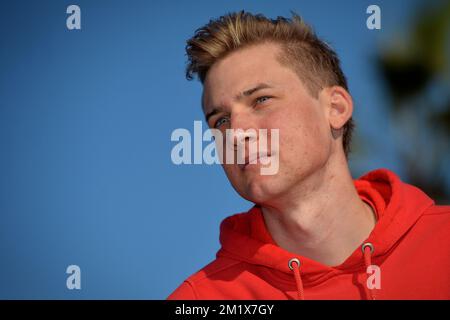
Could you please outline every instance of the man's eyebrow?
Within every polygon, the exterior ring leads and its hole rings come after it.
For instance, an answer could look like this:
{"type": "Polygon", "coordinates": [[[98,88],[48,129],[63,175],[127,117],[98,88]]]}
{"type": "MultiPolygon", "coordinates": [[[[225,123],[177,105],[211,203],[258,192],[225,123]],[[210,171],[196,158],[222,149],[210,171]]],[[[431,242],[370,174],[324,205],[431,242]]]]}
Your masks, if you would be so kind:
{"type": "Polygon", "coordinates": [[[214,115],[220,112],[220,111],[222,111],[217,108],[213,108],[213,110],[212,110],[205,115],[206,122],[208,122],[209,118],[214,115]]]}
{"type": "Polygon", "coordinates": [[[265,83],[260,83],[255,86],[249,89],[244,91],[236,96],[235,99],[238,100],[242,98],[243,97],[249,96],[256,92],[260,90],[270,88],[274,88],[270,85],[265,83]]]}

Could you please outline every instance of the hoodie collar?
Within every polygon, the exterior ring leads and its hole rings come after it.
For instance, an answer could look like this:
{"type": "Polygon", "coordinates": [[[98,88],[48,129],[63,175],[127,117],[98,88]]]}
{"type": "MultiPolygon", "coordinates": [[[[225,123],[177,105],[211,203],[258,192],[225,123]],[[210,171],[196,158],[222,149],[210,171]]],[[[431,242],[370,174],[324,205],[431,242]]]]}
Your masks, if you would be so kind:
{"type": "MultiPolygon", "coordinates": [[[[266,227],[260,206],[256,205],[247,212],[236,214],[225,219],[221,225],[220,240],[222,247],[217,254],[218,257],[223,256],[251,264],[265,266],[285,273],[292,274],[287,262],[294,258],[300,259],[302,276],[307,282],[313,282],[319,278],[323,278],[324,274],[330,274],[364,267],[364,258],[361,247],[355,248],[354,252],[340,265],[332,267],[326,266],[316,261],[290,252],[280,247],[275,243],[266,227]]],[[[370,242],[374,245],[373,259],[380,259],[413,226],[425,210],[435,203],[429,197],[416,187],[402,182],[394,173],[386,169],[379,169],[370,172],[354,181],[355,187],[361,199],[371,205],[377,216],[377,223],[367,239],[363,243],[370,242]]]]}

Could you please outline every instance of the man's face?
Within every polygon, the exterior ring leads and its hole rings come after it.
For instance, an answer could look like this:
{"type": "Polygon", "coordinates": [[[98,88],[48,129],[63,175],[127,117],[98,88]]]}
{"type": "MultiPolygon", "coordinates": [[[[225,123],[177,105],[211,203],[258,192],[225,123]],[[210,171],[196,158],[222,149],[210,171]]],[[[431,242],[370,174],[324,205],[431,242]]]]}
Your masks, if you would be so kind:
{"type": "MultiPolygon", "coordinates": [[[[267,129],[268,150],[271,158],[279,160],[278,172],[273,175],[262,175],[260,170],[263,163],[240,165],[236,163],[228,164],[224,162],[223,167],[229,180],[237,192],[247,200],[261,204],[266,204],[291,192],[310,175],[324,167],[332,151],[332,137],[327,114],[328,110],[325,102],[312,96],[292,69],[280,64],[276,58],[280,48],[275,44],[267,43],[253,46],[233,52],[213,65],[208,72],[204,83],[203,102],[204,111],[208,118],[209,128],[217,128],[223,132],[225,146],[225,129],[254,129],[258,135],[249,138],[260,140],[260,129],[267,129]],[[271,129],[279,129],[279,146],[271,146],[271,129]]],[[[226,153],[236,151],[224,148],[226,153]]]]}

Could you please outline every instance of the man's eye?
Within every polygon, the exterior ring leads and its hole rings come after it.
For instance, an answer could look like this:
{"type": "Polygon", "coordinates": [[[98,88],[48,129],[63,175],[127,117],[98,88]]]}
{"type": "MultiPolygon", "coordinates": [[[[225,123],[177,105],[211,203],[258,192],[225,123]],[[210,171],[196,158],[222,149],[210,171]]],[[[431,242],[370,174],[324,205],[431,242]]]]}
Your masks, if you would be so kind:
{"type": "Polygon", "coordinates": [[[214,127],[216,128],[220,126],[226,122],[227,120],[228,122],[228,118],[226,117],[222,117],[220,118],[215,122],[214,127]]]}
{"type": "Polygon", "coordinates": [[[264,102],[271,98],[270,96],[263,96],[259,97],[255,100],[257,104],[263,103],[264,102]]]}

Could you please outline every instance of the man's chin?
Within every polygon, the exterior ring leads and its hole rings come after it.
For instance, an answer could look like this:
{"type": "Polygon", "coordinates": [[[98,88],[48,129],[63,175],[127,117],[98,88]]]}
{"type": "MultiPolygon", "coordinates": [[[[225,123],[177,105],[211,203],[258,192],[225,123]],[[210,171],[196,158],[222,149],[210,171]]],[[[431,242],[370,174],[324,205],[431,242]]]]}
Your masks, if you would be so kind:
{"type": "Polygon", "coordinates": [[[276,188],[276,184],[267,176],[262,176],[264,177],[252,179],[252,181],[246,184],[241,190],[237,190],[240,195],[245,199],[252,202],[257,204],[264,203],[268,202],[276,196],[277,192],[276,188]]]}

